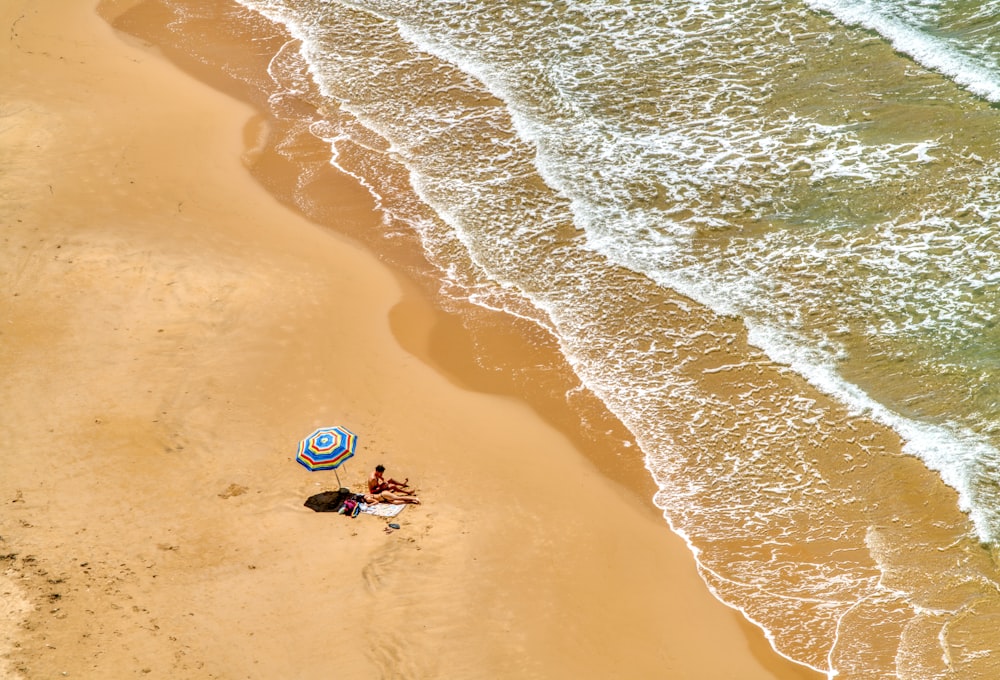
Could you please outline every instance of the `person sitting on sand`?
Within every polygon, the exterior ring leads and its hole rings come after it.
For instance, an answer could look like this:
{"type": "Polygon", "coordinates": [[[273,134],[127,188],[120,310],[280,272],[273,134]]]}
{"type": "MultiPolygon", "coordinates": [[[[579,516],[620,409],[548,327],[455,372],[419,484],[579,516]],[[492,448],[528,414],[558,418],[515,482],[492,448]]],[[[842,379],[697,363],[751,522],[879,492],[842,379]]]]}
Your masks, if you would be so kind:
{"type": "Polygon", "coordinates": [[[409,489],[408,478],[401,482],[391,479],[386,480],[383,475],[385,468],[382,464],[376,466],[368,481],[369,493],[376,494],[383,491],[397,492],[403,494],[412,495],[412,491],[409,489]]]}
{"type": "Polygon", "coordinates": [[[371,494],[363,494],[364,502],[369,505],[378,503],[397,504],[420,504],[419,499],[415,496],[398,494],[391,491],[382,491],[382,492],[371,494]]]}

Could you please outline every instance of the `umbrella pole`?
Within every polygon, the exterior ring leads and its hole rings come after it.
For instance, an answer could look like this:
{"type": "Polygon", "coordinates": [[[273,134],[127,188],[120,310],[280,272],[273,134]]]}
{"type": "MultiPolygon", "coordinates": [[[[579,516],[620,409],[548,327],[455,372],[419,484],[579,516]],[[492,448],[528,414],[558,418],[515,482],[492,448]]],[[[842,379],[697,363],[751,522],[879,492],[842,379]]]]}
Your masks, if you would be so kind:
{"type": "Polygon", "coordinates": [[[339,474],[338,474],[336,469],[334,469],[335,475],[337,479],[338,485],[338,491],[340,487],[341,488],[342,488],[342,484],[339,479],[339,474]]]}

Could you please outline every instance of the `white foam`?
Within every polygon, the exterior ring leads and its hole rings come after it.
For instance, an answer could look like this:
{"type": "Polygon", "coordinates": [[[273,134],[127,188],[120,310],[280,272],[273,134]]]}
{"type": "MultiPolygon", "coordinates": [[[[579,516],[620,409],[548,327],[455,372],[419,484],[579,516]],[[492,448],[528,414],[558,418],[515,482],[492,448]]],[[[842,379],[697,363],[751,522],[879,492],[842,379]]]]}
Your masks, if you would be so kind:
{"type": "Polygon", "coordinates": [[[983,64],[914,26],[877,8],[868,0],[806,0],[806,4],[816,10],[828,12],[847,25],[860,26],[875,31],[887,39],[898,51],[912,56],[915,60],[928,68],[941,72],[970,91],[992,102],[1000,102],[1000,79],[992,68],[983,64]]]}
{"type": "Polygon", "coordinates": [[[838,373],[834,364],[820,353],[804,348],[782,331],[755,324],[748,324],[748,340],[777,362],[789,366],[822,391],[854,409],[857,413],[889,427],[901,435],[905,443],[903,451],[919,458],[940,474],[944,482],[959,492],[961,508],[970,515],[981,541],[992,542],[1000,538],[1000,498],[985,495],[976,482],[981,480],[984,467],[990,469],[1000,457],[996,449],[982,437],[960,427],[947,427],[918,422],[902,416],[874,400],[860,388],[845,381],[838,373]]]}
{"type": "MultiPolygon", "coordinates": [[[[931,251],[954,276],[944,287],[922,292],[917,305],[956,326],[970,317],[956,304],[963,280],[976,289],[992,282],[968,262],[968,242],[942,237],[967,225],[951,221],[878,224],[867,233],[811,231],[797,241],[795,230],[777,228],[758,240],[742,239],[737,225],[780,212],[784,188],[792,181],[843,191],[890,178],[913,177],[949,151],[938,138],[881,144],[865,141],[853,124],[829,125],[791,113],[762,120],[756,114],[761,92],[738,82],[722,82],[715,90],[655,93],[626,115],[607,104],[619,91],[591,96],[579,90],[616,77],[600,51],[564,67],[545,41],[544,27],[516,25],[541,32],[523,40],[526,63],[534,47],[545,57],[520,74],[490,51],[511,27],[499,22],[484,33],[473,7],[448,5],[449,26],[422,26],[416,18],[434,10],[433,3],[409,4],[397,19],[398,4],[385,0],[370,5],[386,23],[358,33],[361,57],[323,55],[313,27],[293,29],[323,90],[362,123],[390,141],[386,155],[407,165],[413,190],[438,213],[431,219],[401,209],[392,219],[409,220],[450,289],[481,304],[535,320],[553,333],[577,374],[635,432],[651,472],[663,489],[656,499],[674,530],[686,539],[706,573],[712,569],[690,538],[689,530],[747,532],[796,510],[792,503],[767,506],[766,497],[824,493],[806,460],[770,473],[766,485],[739,474],[770,462],[758,459],[771,440],[804,428],[803,436],[822,437],[823,414],[812,404],[789,401],[774,422],[753,422],[757,395],[750,391],[735,424],[725,425],[728,404],[715,401],[658,355],[658,336],[674,329],[651,328],[644,343],[631,336],[611,337],[597,303],[614,300],[599,288],[600,274],[538,257],[532,244],[558,242],[551,232],[570,220],[585,233],[586,247],[720,312],[746,318],[750,340],[830,394],[894,428],[957,490],[982,536],[989,536],[1000,519],[982,508],[1000,506],[974,484],[978,471],[998,454],[959,427],[925,426],[902,417],[838,376],[837,363],[846,359],[841,319],[825,335],[808,325],[813,289],[796,290],[803,280],[776,277],[785,269],[808,273],[819,264],[832,271],[855,260],[882,276],[871,285],[876,294],[845,301],[845,316],[856,314],[898,335],[929,324],[927,319],[883,319],[908,299],[911,280],[897,274],[904,258],[920,258],[931,251]],[[408,67],[444,71],[449,63],[474,77],[422,92],[437,95],[451,87],[475,89],[477,83],[507,104],[508,122],[501,107],[464,110],[457,105],[434,109],[416,93],[393,94],[402,80],[388,76],[384,90],[365,82],[408,67]],[[661,474],[677,462],[670,429],[684,427],[707,443],[737,430],[750,433],[743,449],[724,454],[698,475],[661,474]],[[707,508],[693,503],[711,496],[720,469],[743,495],[707,508]],[[708,238],[715,231],[731,235],[725,260],[692,249],[693,237],[708,238]],[[555,196],[503,194],[536,169],[555,196]],[[702,416],[687,423],[666,422],[671,403],[701,406],[702,416]],[[461,153],[426,153],[425,148],[454,135],[461,153]],[[410,62],[393,64],[365,55],[390,53],[410,62]],[[520,269],[526,256],[538,271],[520,269]]],[[[703,3],[688,9],[705,21],[691,37],[665,6],[645,15],[641,3],[624,12],[597,4],[601,32],[584,27],[577,49],[588,49],[587,41],[606,34],[625,62],[658,57],[664,45],[698,55],[715,28],[740,25],[744,18],[703,3]],[[656,29],[632,36],[620,32],[627,22],[656,29]]],[[[808,583],[815,592],[800,597],[823,602],[848,585],[864,584],[864,575],[817,572],[808,583]]],[[[759,42],[718,70],[759,69],[782,59],[776,46],[759,42]]],[[[779,651],[780,622],[768,621],[730,598],[729,604],[759,624],[779,651]]],[[[343,129],[313,129],[329,142],[337,164],[343,129]]],[[[991,214],[997,209],[973,191],[969,203],[976,214],[991,214]]],[[[385,191],[367,176],[358,177],[380,202],[385,191]]],[[[583,245],[561,234],[558,245],[576,251],[583,245]]],[[[615,81],[641,94],[643,83],[625,78],[615,81]]],[[[761,589],[773,574],[765,569],[753,577],[761,589]]],[[[846,531],[820,518],[821,531],[846,531]]],[[[692,334],[686,341],[731,342],[692,334]]],[[[497,4],[482,11],[514,11],[516,7],[497,4]]],[[[714,571],[716,579],[737,582],[733,575],[714,571]]]]}

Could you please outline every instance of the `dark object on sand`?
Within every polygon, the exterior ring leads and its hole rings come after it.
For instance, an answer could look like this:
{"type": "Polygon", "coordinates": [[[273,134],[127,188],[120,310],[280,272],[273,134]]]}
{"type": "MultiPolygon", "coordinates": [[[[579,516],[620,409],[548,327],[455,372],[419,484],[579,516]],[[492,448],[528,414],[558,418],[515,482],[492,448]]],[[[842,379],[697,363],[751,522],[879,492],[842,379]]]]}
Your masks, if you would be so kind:
{"type": "Polygon", "coordinates": [[[325,491],[310,497],[305,501],[304,505],[316,512],[338,512],[343,504],[345,500],[351,499],[354,495],[348,488],[342,488],[337,491],[325,491]]]}

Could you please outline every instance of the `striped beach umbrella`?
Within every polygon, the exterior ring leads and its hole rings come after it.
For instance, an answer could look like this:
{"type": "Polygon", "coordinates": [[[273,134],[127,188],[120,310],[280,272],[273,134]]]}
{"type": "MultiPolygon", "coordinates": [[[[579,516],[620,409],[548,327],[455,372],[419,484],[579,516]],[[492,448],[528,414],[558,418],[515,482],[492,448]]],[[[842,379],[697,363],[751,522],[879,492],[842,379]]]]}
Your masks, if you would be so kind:
{"type": "MultiPolygon", "coordinates": [[[[324,470],[334,470],[336,475],[336,469],[354,455],[357,443],[357,435],[342,426],[329,427],[319,428],[299,443],[296,458],[299,463],[311,471],[324,470]]],[[[339,485],[339,475],[337,477],[339,485]]]]}

